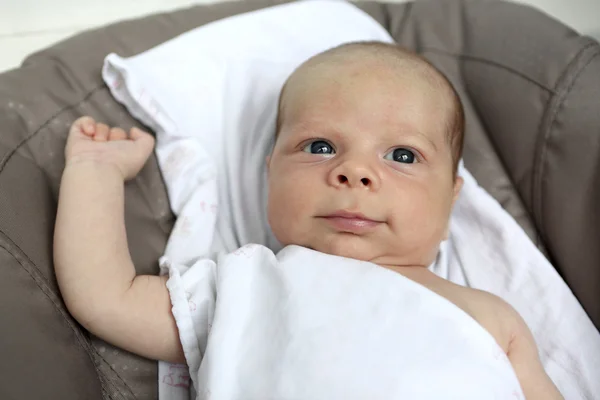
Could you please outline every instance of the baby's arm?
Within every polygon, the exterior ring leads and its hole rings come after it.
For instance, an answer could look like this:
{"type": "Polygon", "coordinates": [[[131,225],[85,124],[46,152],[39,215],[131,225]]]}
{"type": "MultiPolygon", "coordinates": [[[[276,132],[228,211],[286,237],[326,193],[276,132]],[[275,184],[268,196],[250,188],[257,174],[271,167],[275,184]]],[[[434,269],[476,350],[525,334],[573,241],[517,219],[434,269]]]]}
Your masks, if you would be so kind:
{"type": "Polygon", "coordinates": [[[153,141],[149,135],[138,130],[132,130],[130,140],[122,130],[109,130],[106,126],[85,118],[77,121],[72,128],[67,146],[67,161],[61,183],[57,217],[55,229],[54,256],[57,279],[66,305],[73,316],[89,331],[108,342],[132,352],[149,358],[180,363],[185,362],[176,325],[171,312],[171,305],[166,283],[166,277],[150,276],[137,276],[128,249],[124,219],[124,180],[132,178],[141,168],[152,151],[153,141]]]}
{"type": "Polygon", "coordinates": [[[502,311],[499,315],[504,315],[512,328],[512,333],[508,348],[507,355],[515,371],[527,400],[563,400],[562,396],[557,388],[546,373],[540,360],[536,343],[531,332],[523,319],[514,308],[502,301],[502,311]]]}

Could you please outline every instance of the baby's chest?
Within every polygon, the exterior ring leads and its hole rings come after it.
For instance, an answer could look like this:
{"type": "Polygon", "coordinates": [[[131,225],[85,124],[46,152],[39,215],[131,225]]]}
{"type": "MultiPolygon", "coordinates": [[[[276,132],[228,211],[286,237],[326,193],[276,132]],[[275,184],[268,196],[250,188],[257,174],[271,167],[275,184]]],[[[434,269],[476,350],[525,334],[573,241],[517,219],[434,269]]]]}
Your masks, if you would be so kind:
{"type": "Polygon", "coordinates": [[[241,393],[251,393],[258,398],[332,398],[363,399],[368,398],[457,399],[508,398],[519,386],[504,353],[487,332],[462,310],[443,299],[424,293],[412,292],[410,288],[380,286],[370,293],[361,293],[359,286],[349,285],[344,290],[315,286],[310,290],[274,280],[269,284],[238,302],[236,311],[234,302],[228,302],[228,310],[217,310],[205,357],[202,378],[213,393],[217,393],[221,384],[235,382],[241,393]]]}

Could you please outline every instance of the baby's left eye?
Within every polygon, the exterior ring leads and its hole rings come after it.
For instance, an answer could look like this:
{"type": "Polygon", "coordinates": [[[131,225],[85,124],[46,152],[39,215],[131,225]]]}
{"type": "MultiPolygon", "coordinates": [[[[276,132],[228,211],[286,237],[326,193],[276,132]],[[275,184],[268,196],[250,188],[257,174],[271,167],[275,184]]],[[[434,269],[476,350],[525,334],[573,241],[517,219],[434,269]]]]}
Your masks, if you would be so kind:
{"type": "Polygon", "coordinates": [[[335,150],[331,144],[324,140],[316,140],[311,142],[304,146],[303,151],[313,154],[327,155],[331,155],[335,154],[335,150]]]}
{"type": "Polygon", "coordinates": [[[397,148],[392,151],[388,153],[384,157],[385,159],[398,162],[403,163],[411,164],[416,162],[416,158],[414,153],[410,150],[403,148],[397,148]]]}

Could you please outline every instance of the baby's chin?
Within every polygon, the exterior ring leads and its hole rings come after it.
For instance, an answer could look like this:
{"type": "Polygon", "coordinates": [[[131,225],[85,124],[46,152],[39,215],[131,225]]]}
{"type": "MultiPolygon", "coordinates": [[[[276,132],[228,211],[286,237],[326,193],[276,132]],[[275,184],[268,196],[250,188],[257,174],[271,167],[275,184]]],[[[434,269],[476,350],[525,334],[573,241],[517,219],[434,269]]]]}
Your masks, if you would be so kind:
{"type": "Polygon", "coordinates": [[[437,251],[427,251],[399,253],[399,246],[388,247],[374,238],[349,234],[340,234],[338,233],[333,236],[327,236],[323,238],[315,238],[310,240],[310,242],[299,245],[327,254],[369,262],[385,267],[407,266],[422,267],[428,267],[435,259],[437,251]]]}
{"type": "Polygon", "coordinates": [[[337,233],[334,237],[329,237],[322,240],[317,240],[304,247],[308,247],[314,250],[341,257],[350,258],[358,260],[371,262],[379,257],[377,246],[369,242],[366,238],[348,233],[344,234],[337,233]]]}

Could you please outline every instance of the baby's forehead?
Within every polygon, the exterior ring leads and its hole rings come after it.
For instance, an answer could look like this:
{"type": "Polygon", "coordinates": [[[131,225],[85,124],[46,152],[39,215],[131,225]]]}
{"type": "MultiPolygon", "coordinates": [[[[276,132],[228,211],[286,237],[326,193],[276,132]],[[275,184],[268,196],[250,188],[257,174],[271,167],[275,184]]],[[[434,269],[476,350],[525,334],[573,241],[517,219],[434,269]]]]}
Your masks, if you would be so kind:
{"type": "MultiPolygon", "coordinates": [[[[311,98],[323,91],[323,87],[327,88],[336,87],[355,88],[362,91],[365,96],[372,95],[381,95],[386,92],[394,94],[417,95],[424,93],[438,101],[451,102],[451,93],[447,89],[443,77],[431,66],[424,61],[400,58],[391,60],[387,57],[359,57],[355,55],[351,57],[345,56],[319,61],[309,62],[297,69],[287,81],[281,94],[281,102],[298,96],[311,98]],[[364,90],[376,86],[381,90],[376,91],[364,90]],[[418,92],[405,90],[410,87],[418,90],[418,92]]],[[[292,106],[297,102],[290,101],[288,105],[292,106]]]]}
{"type": "MultiPolygon", "coordinates": [[[[280,96],[278,120],[278,129],[293,116],[292,120],[296,120],[303,108],[309,103],[321,100],[327,106],[326,100],[339,101],[335,97],[329,96],[328,91],[338,88],[354,88],[365,103],[388,94],[390,103],[402,98],[404,103],[395,109],[397,113],[408,112],[407,108],[427,104],[427,107],[420,107],[429,113],[428,118],[432,123],[439,124],[441,130],[452,124],[455,95],[450,85],[440,72],[426,60],[415,54],[390,45],[367,45],[359,44],[323,53],[310,59],[294,71],[285,84],[280,96]],[[378,90],[371,90],[374,86],[378,90]]],[[[349,90],[343,90],[344,95],[353,93],[349,90]]]]}
{"type": "Polygon", "coordinates": [[[331,54],[327,52],[320,54],[305,62],[289,78],[310,79],[314,76],[327,73],[342,77],[346,76],[354,77],[361,72],[371,76],[383,75],[387,77],[391,74],[398,76],[410,75],[414,79],[429,83],[439,83],[441,77],[439,71],[426,60],[415,53],[406,51],[394,46],[386,46],[386,51],[374,51],[369,45],[351,50],[335,52],[331,54]]]}
{"type": "Polygon", "coordinates": [[[318,65],[314,68],[309,68],[288,81],[281,96],[280,106],[281,118],[291,115],[298,116],[303,114],[303,110],[309,105],[320,102],[327,108],[334,103],[351,103],[356,109],[374,105],[372,103],[380,104],[380,109],[397,114],[419,111],[429,113],[430,120],[433,116],[443,117],[451,106],[452,98],[450,94],[429,70],[419,65],[401,65],[391,68],[376,60],[356,60],[352,63],[335,63],[318,65]],[[359,101],[350,102],[351,98],[359,101]]]}
{"type": "MultiPolygon", "coordinates": [[[[436,150],[442,146],[445,135],[445,126],[443,118],[431,118],[426,110],[422,109],[414,110],[406,110],[399,112],[392,101],[389,107],[381,106],[381,98],[363,106],[349,101],[350,106],[331,106],[327,98],[320,101],[313,98],[298,102],[292,102],[286,113],[288,119],[282,122],[285,126],[286,136],[291,139],[298,138],[306,139],[313,136],[321,136],[339,144],[347,144],[363,142],[369,142],[369,145],[396,144],[407,139],[414,139],[418,142],[424,140],[436,150]]],[[[371,99],[361,96],[359,101],[368,103],[371,99]]]]}

